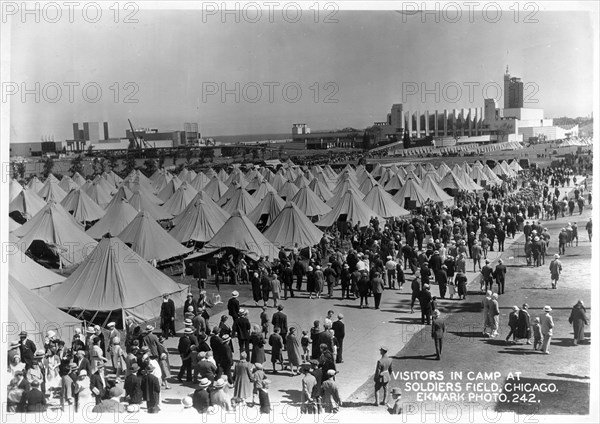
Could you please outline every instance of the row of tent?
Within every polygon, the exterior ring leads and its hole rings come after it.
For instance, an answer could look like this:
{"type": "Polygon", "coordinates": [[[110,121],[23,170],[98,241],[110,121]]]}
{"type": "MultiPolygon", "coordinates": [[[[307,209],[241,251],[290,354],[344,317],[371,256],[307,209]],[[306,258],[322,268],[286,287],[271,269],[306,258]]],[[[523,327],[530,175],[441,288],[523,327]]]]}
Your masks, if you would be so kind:
{"type": "MultiPolygon", "coordinates": [[[[312,176],[310,170],[293,175],[290,167],[286,172],[299,186],[288,181],[282,183],[279,191],[255,169],[245,175],[238,169],[227,175],[215,175],[199,193],[184,181],[175,189],[173,181],[191,176],[190,171],[184,170],[179,177],[170,176],[167,171],[158,171],[149,180],[138,171],[134,171],[124,180],[118,181],[116,174],[112,183],[103,175],[95,185],[111,184],[114,189],[114,197],[108,198],[105,210],[80,188],[73,188],[58,204],[50,194],[57,178],[50,176],[36,195],[31,184],[26,188],[21,188],[15,180],[11,181],[11,201],[9,211],[33,214],[33,218],[20,227],[11,221],[12,231],[27,247],[35,240],[41,240],[48,244],[58,246],[73,245],[81,248],[58,249],[67,266],[79,263],[95,242],[107,233],[118,236],[145,259],[161,261],[186,254],[192,250],[182,244],[209,242],[235,211],[247,216],[251,223],[267,229],[274,223],[286,204],[286,198],[294,203],[300,213],[311,219],[303,232],[319,234],[313,227],[329,228],[342,217],[351,224],[368,225],[371,218],[382,219],[410,214],[404,206],[418,207],[429,200],[450,207],[455,200],[445,191],[478,191],[483,189],[475,180],[491,185],[502,183],[498,175],[514,177],[520,168],[515,160],[511,165],[504,162],[496,165],[493,170],[481,163],[456,165],[451,169],[443,163],[436,169],[432,164],[402,167],[377,165],[370,174],[364,169],[347,167],[339,175],[326,168],[317,169],[317,177],[312,176]],[[171,185],[174,191],[162,206],[154,193],[171,185]],[[212,182],[216,188],[224,178],[230,186],[216,199],[209,186],[212,182]],[[178,215],[164,214],[164,206],[177,201],[179,205],[178,215]],[[172,219],[174,227],[168,234],[156,221],[172,219]],[[94,225],[85,231],[84,223],[94,221],[94,225]],[[128,180],[138,186],[128,188],[128,180]],[[256,173],[249,182],[247,178],[252,172],[256,173]]],[[[270,240],[278,245],[288,247],[297,244],[304,247],[313,241],[290,233],[287,239],[280,237],[270,240]]],[[[283,170],[275,174],[271,173],[273,183],[283,176],[283,170]]],[[[283,227],[288,221],[282,218],[276,223],[283,227]]]]}
{"type": "MultiPolygon", "coordinates": [[[[149,178],[135,170],[123,180],[110,172],[90,182],[76,175],[67,180],[49,176],[44,183],[33,180],[24,188],[13,180],[10,187],[10,212],[16,211],[29,218],[22,226],[11,220],[10,240],[14,247],[9,259],[10,293],[23,299],[14,301],[14,311],[10,313],[11,322],[23,322],[25,313],[30,322],[43,321],[36,313],[67,311],[71,321],[56,316],[68,324],[64,331],[79,325],[81,319],[102,324],[112,320],[122,323],[125,317],[133,317],[138,323],[153,318],[160,307],[163,293],[168,293],[182,303],[188,286],[177,283],[150,264],[149,259],[161,260],[190,254],[193,249],[187,246],[190,241],[203,243],[203,248],[196,256],[211,254],[225,248],[235,248],[255,260],[260,256],[275,256],[280,247],[303,247],[316,245],[323,235],[322,230],[344,219],[348,224],[366,226],[372,218],[381,219],[410,214],[402,205],[408,201],[417,206],[431,199],[450,206],[454,200],[441,187],[474,190],[482,189],[469,176],[480,172],[492,181],[486,173],[487,165],[477,164],[450,168],[446,166],[376,166],[370,174],[364,167],[347,167],[338,174],[329,167],[302,168],[289,166],[274,173],[266,168],[243,171],[195,173],[185,170],[175,177],[162,169],[149,178]],[[59,256],[63,265],[77,268],[66,278],[41,266],[24,253],[40,239],[59,256]],[[180,212],[167,217],[160,215],[166,204],[180,202],[180,212]],[[168,232],[157,222],[162,219],[172,219],[173,228],[168,232]],[[63,180],[71,189],[60,199],[63,180]],[[84,224],[97,217],[95,224],[86,230],[84,224]],[[103,199],[104,208],[91,196],[103,199]],[[46,306],[31,310],[38,303],[46,306]]],[[[498,173],[515,175],[515,165],[498,164],[498,173]]]]}

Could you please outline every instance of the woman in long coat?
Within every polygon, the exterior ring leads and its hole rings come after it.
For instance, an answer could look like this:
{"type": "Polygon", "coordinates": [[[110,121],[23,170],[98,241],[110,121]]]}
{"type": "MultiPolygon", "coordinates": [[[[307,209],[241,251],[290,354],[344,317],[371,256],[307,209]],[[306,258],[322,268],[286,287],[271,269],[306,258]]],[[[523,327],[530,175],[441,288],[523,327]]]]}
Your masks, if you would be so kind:
{"type": "Polygon", "coordinates": [[[531,343],[530,338],[531,340],[531,329],[530,316],[528,310],[528,304],[523,304],[522,308],[519,310],[516,337],[516,339],[527,339],[527,344],[531,343]]]}
{"type": "Polygon", "coordinates": [[[253,324],[250,336],[250,342],[252,345],[251,359],[251,363],[254,364],[258,363],[262,364],[266,361],[266,357],[264,349],[265,341],[261,329],[257,324],[253,324]]]}
{"type": "Polygon", "coordinates": [[[583,340],[585,340],[585,327],[588,323],[588,319],[586,315],[586,309],[583,304],[583,303],[580,299],[573,307],[569,319],[569,323],[571,323],[573,327],[574,339],[574,345],[576,345],[583,340]]]}
{"type": "Polygon", "coordinates": [[[263,271],[262,274],[261,279],[261,283],[262,299],[264,303],[264,306],[267,306],[267,302],[269,299],[269,297],[271,289],[271,282],[266,271],[263,271]]]}
{"type": "Polygon", "coordinates": [[[302,362],[302,352],[299,339],[296,334],[296,327],[291,327],[288,334],[286,338],[286,345],[291,371],[296,374],[300,374],[299,367],[302,362]]]}
{"type": "Polygon", "coordinates": [[[247,360],[246,352],[241,351],[240,360],[236,363],[234,371],[234,398],[246,402],[248,398],[252,396],[253,386],[253,376],[252,371],[253,367],[247,360]]]}

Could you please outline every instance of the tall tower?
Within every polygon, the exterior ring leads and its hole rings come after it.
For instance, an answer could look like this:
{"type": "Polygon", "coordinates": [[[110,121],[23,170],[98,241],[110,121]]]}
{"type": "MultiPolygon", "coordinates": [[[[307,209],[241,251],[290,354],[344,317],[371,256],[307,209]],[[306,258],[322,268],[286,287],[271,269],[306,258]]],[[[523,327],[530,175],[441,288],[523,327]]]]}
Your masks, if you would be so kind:
{"type": "Polygon", "coordinates": [[[509,97],[510,89],[510,75],[508,65],[506,67],[506,71],[504,75],[504,89],[503,93],[504,103],[504,108],[510,108],[510,101],[509,97]]]}
{"type": "Polygon", "coordinates": [[[503,94],[504,98],[504,109],[513,108],[522,108],[524,103],[523,93],[524,85],[520,78],[510,76],[507,65],[506,73],[504,75],[504,90],[503,94]]]}

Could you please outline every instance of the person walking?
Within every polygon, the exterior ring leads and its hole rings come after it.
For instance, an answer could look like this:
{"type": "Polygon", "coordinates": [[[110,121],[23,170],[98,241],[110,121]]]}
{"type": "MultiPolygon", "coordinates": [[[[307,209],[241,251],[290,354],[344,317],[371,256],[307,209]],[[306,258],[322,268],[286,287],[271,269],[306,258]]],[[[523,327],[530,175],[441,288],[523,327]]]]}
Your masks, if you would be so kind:
{"type": "Polygon", "coordinates": [[[163,302],[161,305],[161,309],[160,314],[162,335],[166,340],[170,336],[176,336],[175,323],[175,305],[169,294],[165,293],[163,296],[163,302]]]}
{"type": "Polygon", "coordinates": [[[411,314],[414,313],[414,305],[415,301],[419,299],[421,290],[421,285],[420,280],[418,276],[415,276],[411,284],[411,304],[410,306],[411,310],[411,314]]]}
{"type": "Polygon", "coordinates": [[[478,242],[474,242],[473,246],[471,250],[471,255],[473,262],[473,272],[476,272],[476,266],[478,266],[480,271],[482,270],[481,263],[481,259],[483,255],[483,250],[481,246],[480,246],[478,242]]]}
{"type": "Polygon", "coordinates": [[[589,218],[589,220],[586,224],[586,227],[585,227],[588,234],[589,241],[591,242],[592,238],[592,218],[589,218]]]}
{"type": "Polygon", "coordinates": [[[233,332],[237,337],[239,345],[240,354],[245,351],[247,359],[250,355],[250,349],[249,345],[250,341],[251,324],[248,318],[248,311],[245,309],[240,309],[238,319],[234,322],[233,327],[233,332]]]}
{"type": "Polygon", "coordinates": [[[334,332],[334,336],[338,342],[338,346],[336,358],[336,363],[343,363],[343,343],[345,336],[345,325],[343,321],[344,317],[340,312],[338,315],[338,320],[332,323],[332,328],[334,332]]]}
{"type": "Polygon", "coordinates": [[[302,362],[302,352],[300,344],[300,340],[297,335],[295,327],[291,327],[287,336],[285,340],[285,345],[287,349],[288,359],[290,369],[293,375],[299,375],[300,373],[299,367],[302,362]]]}
{"type": "Polygon", "coordinates": [[[526,339],[526,344],[531,345],[531,328],[530,315],[528,311],[529,305],[526,303],[524,303],[519,311],[518,318],[517,334],[516,337],[518,339],[526,339]]]}
{"type": "Polygon", "coordinates": [[[385,346],[380,346],[380,350],[381,358],[377,362],[374,376],[375,390],[374,394],[375,396],[375,405],[385,405],[387,401],[387,390],[388,384],[390,380],[390,376],[392,372],[392,360],[387,356],[388,348],[385,346]],[[378,402],[378,392],[383,389],[383,397],[381,402],[378,402]]]}
{"type": "Polygon", "coordinates": [[[541,350],[544,354],[550,354],[549,349],[550,343],[552,338],[554,325],[553,319],[550,313],[553,309],[547,305],[543,309],[545,313],[540,319],[541,330],[543,339],[542,343],[541,350]]]}
{"type": "Polygon", "coordinates": [[[385,289],[385,285],[383,280],[381,277],[379,272],[375,272],[374,277],[371,282],[371,286],[375,305],[375,309],[379,309],[380,304],[382,295],[385,289]]]}
{"type": "Polygon", "coordinates": [[[252,365],[247,360],[247,355],[245,351],[241,351],[240,356],[240,360],[236,363],[233,374],[234,390],[234,398],[240,403],[246,403],[248,398],[252,397],[253,382],[252,365]]]}
{"type": "Polygon", "coordinates": [[[458,271],[455,277],[455,282],[457,286],[457,290],[459,299],[466,299],[467,293],[467,278],[464,272],[462,271],[458,271]]]}
{"type": "Polygon", "coordinates": [[[481,275],[480,292],[484,292],[488,290],[493,290],[493,274],[494,270],[490,265],[490,261],[487,259],[485,259],[485,264],[481,271],[481,275]]]}
{"type": "Polygon", "coordinates": [[[578,301],[573,307],[569,319],[569,323],[572,324],[573,328],[574,337],[573,344],[576,345],[585,339],[585,325],[588,325],[588,319],[586,315],[586,308],[585,308],[582,300],[578,300],[578,301]]]}
{"type": "Polygon", "coordinates": [[[490,336],[492,338],[498,336],[499,322],[500,311],[498,301],[498,293],[492,293],[491,300],[489,304],[489,308],[488,312],[490,316],[490,321],[492,325],[492,332],[490,336]]]}
{"type": "Polygon", "coordinates": [[[432,308],[431,306],[432,296],[429,290],[429,285],[426,283],[420,293],[419,299],[421,311],[421,324],[424,325],[426,321],[429,326],[431,322],[431,316],[432,308]]]}
{"type": "Polygon", "coordinates": [[[556,289],[559,278],[562,271],[562,265],[560,261],[559,260],[560,256],[557,254],[555,254],[554,257],[549,266],[549,268],[551,275],[551,281],[552,289],[556,289]]]}
{"type": "Polygon", "coordinates": [[[497,286],[498,284],[498,294],[504,294],[505,286],[505,278],[507,270],[506,265],[505,266],[502,259],[498,259],[498,263],[495,268],[493,274],[496,280],[497,286]]]}
{"type": "Polygon", "coordinates": [[[509,316],[508,325],[510,330],[506,338],[507,345],[512,334],[513,338],[513,345],[517,341],[519,321],[519,314],[520,310],[516,305],[512,307],[512,310],[509,316]]]}
{"type": "Polygon", "coordinates": [[[273,274],[271,277],[271,292],[273,299],[273,306],[275,309],[278,305],[278,301],[281,297],[281,283],[278,279],[277,275],[273,274]]]}
{"type": "Polygon", "coordinates": [[[436,352],[436,360],[440,360],[442,353],[442,343],[445,332],[445,323],[441,320],[440,315],[441,317],[440,311],[436,309],[433,313],[432,325],[431,334],[434,341],[436,352]]]}

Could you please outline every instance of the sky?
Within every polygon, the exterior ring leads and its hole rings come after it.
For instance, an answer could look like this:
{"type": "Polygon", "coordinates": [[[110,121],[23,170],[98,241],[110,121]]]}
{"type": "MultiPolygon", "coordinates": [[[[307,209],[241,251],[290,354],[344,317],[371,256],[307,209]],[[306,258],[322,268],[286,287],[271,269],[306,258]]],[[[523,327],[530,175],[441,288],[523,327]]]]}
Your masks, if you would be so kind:
{"type": "MultiPolygon", "coordinates": [[[[218,11],[213,15],[196,10],[149,10],[142,8],[132,16],[138,23],[126,22],[124,10],[116,18],[112,10],[104,9],[99,22],[86,22],[80,10],[75,12],[71,23],[66,10],[56,24],[51,10],[36,23],[34,17],[18,13],[10,18],[10,77],[3,76],[3,99],[10,103],[10,142],[38,141],[44,136],[53,136],[55,140],[72,139],[72,122],[109,121],[110,137],[124,137],[128,117],[137,128],[148,127],[164,130],[183,129],[183,122],[197,122],[203,136],[270,133],[291,133],[292,123],[306,123],[314,130],[368,127],[377,121],[384,121],[393,103],[403,103],[405,110],[437,110],[483,106],[484,97],[499,97],[506,67],[525,83],[526,107],[544,108],[546,117],[588,116],[593,110],[593,62],[595,23],[590,12],[536,12],[534,18],[538,22],[525,22],[526,15],[522,10],[517,19],[508,9],[496,23],[493,15],[475,12],[471,23],[466,8],[459,20],[450,14],[437,16],[384,11],[339,11],[332,15],[304,10],[297,23],[292,9],[289,13],[263,11],[259,18],[251,9],[236,22],[236,16],[218,11]]],[[[88,11],[87,20],[94,20],[94,11],[88,11]]]]}

